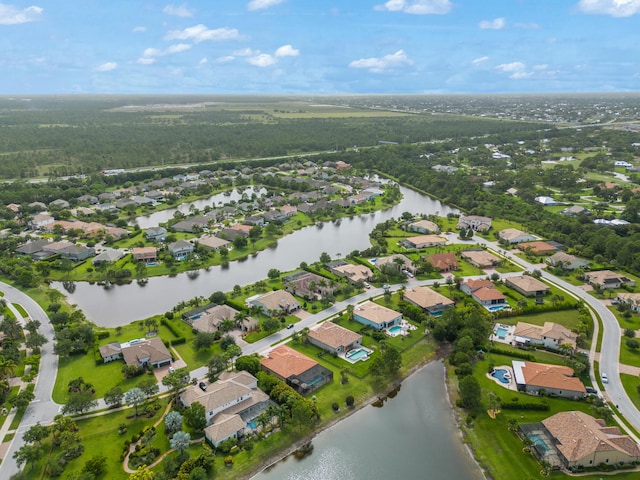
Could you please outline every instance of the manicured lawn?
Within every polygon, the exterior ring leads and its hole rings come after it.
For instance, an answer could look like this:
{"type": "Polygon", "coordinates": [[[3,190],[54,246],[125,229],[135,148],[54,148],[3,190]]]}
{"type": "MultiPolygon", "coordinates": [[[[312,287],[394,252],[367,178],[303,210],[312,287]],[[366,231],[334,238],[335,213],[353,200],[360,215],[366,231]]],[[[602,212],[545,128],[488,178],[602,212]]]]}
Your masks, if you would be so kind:
{"type": "Polygon", "coordinates": [[[620,357],[620,363],[633,366],[640,367],[640,350],[631,350],[626,344],[627,337],[621,337],[620,357]]]}
{"type": "Polygon", "coordinates": [[[579,320],[580,314],[578,310],[570,309],[571,310],[552,311],[525,315],[521,315],[514,317],[509,317],[501,318],[499,322],[507,324],[514,325],[521,321],[535,325],[543,326],[545,322],[553,322],[562,325],[570,330],[579,324],[579,320]]]}
{"type": "Polygon", "coordinates": [[[624,329],[629,328],[636,330],[640,329],[640,314],[632,312],[630,317],[626,318],[619,310],[618,312],[617,306],[612,306],[608,308],[614,315],[618,321],[620,327],[624,329]]]}
{"type": "Polygon", "coordinates": [[[640,384],[640,382],[637,376],[628,374],[620,374],[621,381],[627,394],[637,409],[640,409],[640,393],[637,388],[640,384]]]}
{"type": "Polygon", "coordinates": [[[19,304],[14,303],[13,305],[23,318],[29,317],[25,309],[19,304]]]}

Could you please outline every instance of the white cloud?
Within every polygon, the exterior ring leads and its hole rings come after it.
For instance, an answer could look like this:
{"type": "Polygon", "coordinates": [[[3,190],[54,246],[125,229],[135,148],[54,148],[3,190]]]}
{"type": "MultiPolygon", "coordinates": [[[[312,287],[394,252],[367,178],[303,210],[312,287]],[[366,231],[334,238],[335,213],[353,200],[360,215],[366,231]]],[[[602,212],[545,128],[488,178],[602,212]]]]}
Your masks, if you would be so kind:
{"type": "Polygon", "coordinates": [[[245,48],[243,49],[237,50],[233,52],[232,53],[233,56],[250,56],[257,55],[261,52],[255,51],[249,48],[245,48]]]}
{"type": "Polygon", "coordinates": [[[506,23],[504,18],[497,18],[493,20],[485,20],[481,21],[478,25],[480,29],[500,30],[504,28],[506,23]]]}
{"type": "Polygon", "coordinates": [[[136,33],[145,32],[147,29],[147,27],[143,26],[137,26],[132,29],[132,32],[136,33]]]}
{"type": "Polygon", "coordinates": [[[115,62],[106,62],[96,67],[96,71],[105,72],[111,71],[117,68],[118,64],[115,62]]]}
{"type": "Polygon", "coordinates": [[[348,66],[352,68],[364,68],[374,73],[381,73],[385,71],[392,70],[396,68],[413,64],[413,62],[402,49],[393,54],[387,55],[383,57],[374,57],[361,59],[352,61],[348,66]]]}
{"type": "Polygon", "coordinates": [[[165,37],[166,40],[172,40],[176,39],[185,40],[193,40],[196,44],[205,41],[219,41],[239,38],[239,33],[237,29],[226,28],[210,29],[201,23],[192,27],[185,28],[184,30],[178,30],[170,31],[165,37]]]}
{"type": "Polygon", "coordinates": [[[253,11],[257,10],[266,9],[284,2],[286,0],[251,0],[247,5],[247,9],[253,11]]]}
{"type": "Polygon", "coordinates": [[[504,73],[509,73],[509,78],[516,79],[521,79],[529,77],[533,75],[533,72],[526,72],[526,65],[522,62],[517,61],[510,63],[497,65],[496,69],[504,73]]]}
{"type": "Polygon", "coordinates": [[[502,71],[503,72],[510,72],[521,71],[525,69],[526,65],[521,62],[518,61],[506,64],[501,64],[496,67],[497,69],[502,71]]]}
{"type": "Polygon", "coordinates": [[[446,14],[450,12],[452,8],[452,4],[450,0],[388,0],[387,2],[381,5],[375,5],[374,10],[383,11],[401,12],[409,14],[421,15],[432,14],[446,14]]]}
{"type": "Polygon", "coordinates": [[[275,52],[275,56],[277,57],[294,56],[298,56],[300,52],[298,49],[295,49],[289,44],[279,47],[275,52]]]}
{"type": "Polygon", "coordinates": [[[205,57],[203,58],[199,61],[200,66],[201,65],[208,63],[208,59],[205,57]]]}
{"type": "Polygon", "coordinates": [[[272,65],[276,63],[277,59],[271,55],[267,54],[260,54],[253,57],[248,58],[248,62],[254,66],[263,67],[267,67],[272,65]]]}
{"type": "Polygon", "coordinates": [[[147,57],[141,57],[137,59],[136,62],[143,65],[150,65],[156,62],[156,60],[155,58],[147,57]]]}
{"type": "Polygon", "coordinates": [[[161,53],[164,55],[166,55],[175,53],[179,53],[183,51],[189,50],[192,46],[189,44],[175,44],[170,46],[161,53]]]}
{"type": "Polygon", "coordinates": [[[144,65],[150,65],[154,63],[158,57],[179,53],[188,50],[192,48],[191,44],[180,43],[172,45],[163,50],[155,48],[148,48],[143,51],[143,56],[137,59],[137,63],[144,65]]]}
{"type": "Polygon", "coordinates": [[[584,13],[589,14],[598,14],[609,15],[615,17],[628,17],[640,13],[640,0],[580,0],[578,4],[578,9],[584,13]]]}
{"type": "Polygon", "coordinates": [[[227,63],[235,60],[235,57],[231,55],[227,55],[229,56],[225,56],[217,58],[216,61],[218,63],[227,63]]]}
{"type": "Polygon", "coordinates": [[[194,14],[194,10],[190,9],[184,4],[177,6],[172,5],[174,4],[170,4],[164,7],[163,12],[168,15],[182,17],[192,17],[194,14]]]}
{"type": "Polygon", "coordinates": [[[26,8],[22,8],[12,5],[0,3],[0,25],[11,25],[27,23],[39,20],[43,11],[42,7],[36,6],[30,6],[26,8]]]}
{"type": "Polygon", "coordinates": [[[489,57],[487,56],[483,56],[475,59],[471,62],[474,65],[479,65],[489,60],[489,57]]]}

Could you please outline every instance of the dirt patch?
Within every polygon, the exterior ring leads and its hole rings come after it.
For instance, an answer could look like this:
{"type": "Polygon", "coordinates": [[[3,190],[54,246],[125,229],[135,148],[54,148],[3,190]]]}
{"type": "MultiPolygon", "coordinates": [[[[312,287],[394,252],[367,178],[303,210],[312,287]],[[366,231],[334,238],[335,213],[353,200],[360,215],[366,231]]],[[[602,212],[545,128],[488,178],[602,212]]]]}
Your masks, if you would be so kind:
{"type": "Polygon", "coordinates": [[[495,419],[496,417],[500,412],[500,410],[498,409],[489,409],[488,411],[487,409],[487,414],[488,414],[490,418],[495,419]]]}

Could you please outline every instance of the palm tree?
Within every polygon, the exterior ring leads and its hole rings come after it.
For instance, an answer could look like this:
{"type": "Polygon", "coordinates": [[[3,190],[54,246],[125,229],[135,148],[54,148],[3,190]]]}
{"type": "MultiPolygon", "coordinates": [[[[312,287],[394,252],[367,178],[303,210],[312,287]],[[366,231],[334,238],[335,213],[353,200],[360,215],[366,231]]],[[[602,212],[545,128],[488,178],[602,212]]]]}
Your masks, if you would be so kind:
{"type": "Polygon", "coordinates": [[[304,327],[300,332],[300,339],[302,342],[303,343],[307,343],[309,338],[308,336],[310,331],[309,327],[304,327]]]}
{"type": "Polygon", "coordinates": [[[4,379],[13,376],[15,368],[17,368],[17,364],[13,360],[4,358],[5,357],[0,357],[0,379],[4,379]]]}
{"type": "Polygon", "coordinates": [[[353,320],[354,318],[354,312],[355,308],[354,305],[350,304],[346,306],[346,312],[349,320],[353,320]]]}

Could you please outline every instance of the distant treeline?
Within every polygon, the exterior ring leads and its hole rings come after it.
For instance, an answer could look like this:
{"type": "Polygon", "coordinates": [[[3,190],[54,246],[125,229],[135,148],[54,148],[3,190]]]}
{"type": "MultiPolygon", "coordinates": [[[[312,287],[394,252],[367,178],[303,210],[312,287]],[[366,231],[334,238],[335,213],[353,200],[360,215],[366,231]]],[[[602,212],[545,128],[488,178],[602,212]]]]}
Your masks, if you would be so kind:
{"type": "Polygon", "coordinates": [[[0,110],[0,178],[23,178],[49,174],[62,175],[97,172],[104,169],[127,168],[173,164],[213,162],[230,158],[259,158],[338,149],[342,150],[348,147],[377,145],[381,141],[407,143],[511,132],[535,130],[541,128],[538,124],[458,116],[404,115],[384,117],[336,117],[295,119],[273,117],[268,110],[255,110],[248,104],[245,111],[229,111],[221,109],[206,109],[194,111],[135,111],[129,112],[105,110],[103,104],[89,104],[84,108],[74,103],[68,109],[61,103],[56,109],[0,110]]]}

